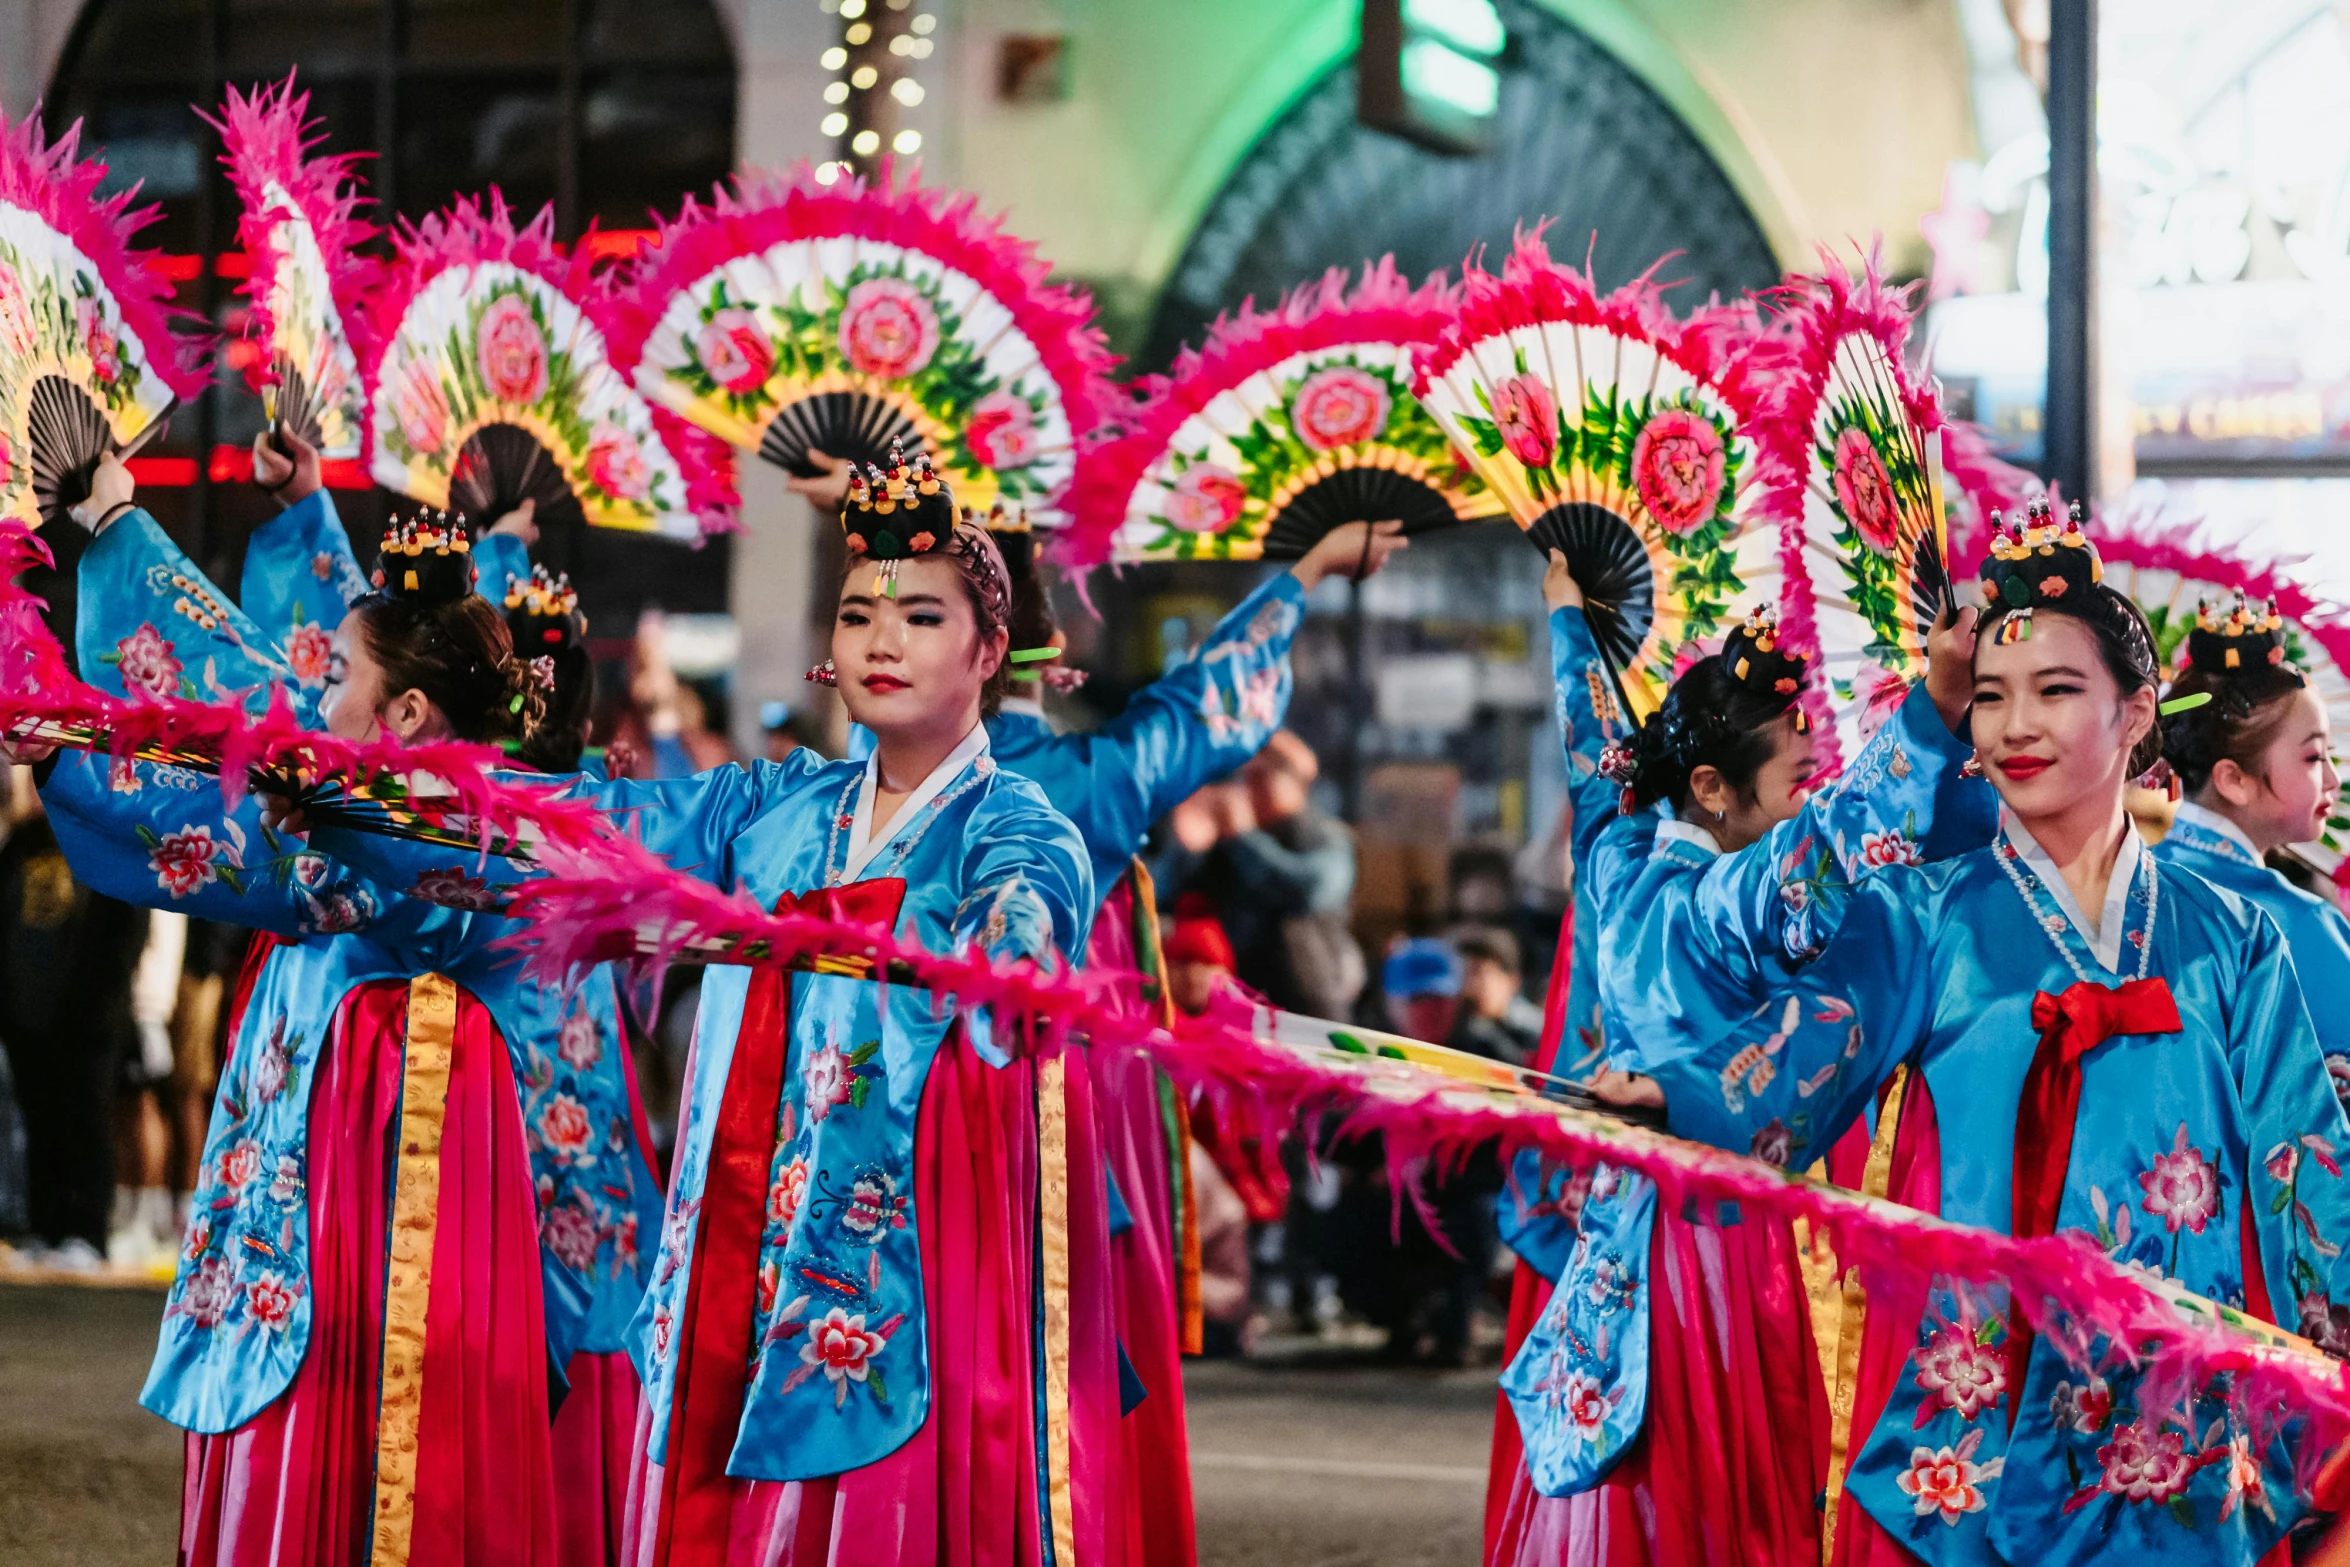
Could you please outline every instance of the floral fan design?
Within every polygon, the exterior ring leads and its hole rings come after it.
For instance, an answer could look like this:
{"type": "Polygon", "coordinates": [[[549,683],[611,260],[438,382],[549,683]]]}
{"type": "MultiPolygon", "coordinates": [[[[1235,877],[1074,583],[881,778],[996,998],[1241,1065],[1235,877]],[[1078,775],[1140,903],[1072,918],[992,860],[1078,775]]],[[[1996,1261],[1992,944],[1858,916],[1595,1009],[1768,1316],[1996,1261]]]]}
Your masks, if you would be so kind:
{"type": "Polygon", "coordinates": [[[34,119],[13,124],[0,115],[0,515],[38,526],[54,520],[85,498],[98,458],[110,451],[127,455],[160,431],[178,398],[200,392],[205,375],[189,363],[188,344],[172,329],[169,287],[149,265],[150,254],[130,249],[130,237],[151,218],[154,209],[129,210],[130,192],[100,197],[105,165],[77,159],[79,124],[51,145],[34,119]]]}
{"type": "Polygon", "coordinates": [[[1032,249],[976,214],[975,199],[898,183],[888,165],[873,185],[850,175],[824,186],[804,164],[786,175],[748,170],[664,227],[627,292],[620,349],[646,396],[732,444],[809,477],[811,449],[864,464],[886,464],[892,447],[931,454],[962,504],[986,511],[999,501],[1040,525],[1058,524],[1079,441],[1115,400],[1104,377],[1110,361],[1085,294],[1048,284],[1032,249]]]}
{"type": "Polygon", "coordinates": [[[1144,381],[1145,403],[1123,417],[1124,432],[1082,464],[1075,507],[1079,520],[1061,546],[1071,563],[1179,559],[1297,558],[1330,530],[1351,522],[1400,519],[1409,533],[1505,514],[1503,506],[1455,453],[1443,429],[1414,398],[1413,352],[1433,343],[1452,316],[1453,295],[1439,276],[1415,291],[1389,258],[1367,266],[1351,294],[1342,268],[1293,291],[1270,313],[1247,307],[1211,327],[1204,348],[1181,353],[1171,376],[1144,381]]]}
{"type": "Polygon", "coordinates": [[[495,191],[486,210],[468,199],[395,235],[397,255],[371,313],[366,381],[375,481],[430,506],[458,510],[486,525],[529,498],[541,524],[570,521],[694,540],[702,531],[686,477],[647,404],[611,355],[602,314],[606,303],[583,258],[566,261],[552,241],[552,209],[518,231],[495,191]]]}
{"type": "MultiPolygon", "coordinates": [[[[2152,627],[2166,680],[2176,675],[2200,602],[2231,607],[2239,591],[2256,600],[2275,599],[2286,621],[2286,657],[2303,671],[2325,706],[2336,734],[2350,733],[2350,611],[2317,602],[2288,578],[2291,562],[2253,548],[2247,540],[2216,541],[2207,530],[2166,517],[2154,508],[2137,508],[2101,520],[2097,541],[2104,566],[2104,582],[2135,601],[2152,627]]],[[[2350,783],[2345,784],[2325,834],[2316,845],[2294,845],[2294,851],[2341,884],[2350,876],[2350,783]]]]}
{"type": "Polygon", "coordinates": [[[359,251],[378,231],[355,215],[362,199],[349,156],[312,156],[323,137],[308,119],[308,94],[296,94],[291,76],[281,85],[244,94],[231,86],[216,124],[226,149],[223,159],[243,206],[238,232],[253,269],[243,290],[250,302],[245,338],[260,351],[245,374],[261,394],[271,422],[298,435],[329,459],[354,459],[362,450],[367,422],[359,359],[346,326],[346,308],[356,308],[375,287],[378,265],[359,251]]]}
{"type": "Polygon", "coordinates": [[[1771,597],[1778,586],[1777,537],[1756,503],[1753,398],[1746,385],[1767,349],[1748,310],[1717,310],[1688,325],[1673,321],[1648,278],[1602,297],[1586,276],[1554,264],[1537,232],[1520,236],[1499,277],[1473,264],[1465,270],[1459,312],[1419,368],[1418,397],[1537,548],[1564,550],[1585,593],[1593,634],[1635,719],[1658,706],[1685,648],[1717,634],[1771,597]]]}

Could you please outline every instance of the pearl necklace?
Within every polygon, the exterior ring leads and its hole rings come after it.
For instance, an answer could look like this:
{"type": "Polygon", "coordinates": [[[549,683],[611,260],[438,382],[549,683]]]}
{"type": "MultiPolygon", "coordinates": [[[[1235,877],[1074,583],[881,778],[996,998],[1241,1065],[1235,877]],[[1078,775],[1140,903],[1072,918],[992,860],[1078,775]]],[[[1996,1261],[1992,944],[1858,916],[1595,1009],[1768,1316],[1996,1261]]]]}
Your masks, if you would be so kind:
{"type": "MultiPolygon", "coordinates": [[[[2020,894],[2035,922],[2076,977],[2082,982],[2109,986],[2114,976],[2109,974],[2091,975],[2059,932],[2072,924],[2061,912],[2046,911],[2032,887],[2036,876],[2026,874],[2020,855],[2003,830],[1995,844],[1994,856],[2020,894]]],[[[2153,927],[2160,886],[2151,855],[2141,851],[2137,878],[2143,885],[2131,895],[2144,901],[2146,911],[2139,946],[2137,979],[2144,979],[2150,971],[2153,927]]],[[[2123,911],[2126,941],[2127,902],[2123,911]]]]}

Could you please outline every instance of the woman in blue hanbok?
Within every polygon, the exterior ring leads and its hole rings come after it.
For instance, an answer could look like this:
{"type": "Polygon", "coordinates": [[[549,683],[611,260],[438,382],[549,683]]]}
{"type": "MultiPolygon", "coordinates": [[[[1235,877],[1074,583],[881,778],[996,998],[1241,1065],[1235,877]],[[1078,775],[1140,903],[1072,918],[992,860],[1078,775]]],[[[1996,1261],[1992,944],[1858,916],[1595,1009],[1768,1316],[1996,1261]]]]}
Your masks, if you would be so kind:
{"type": "Polygon", "coordinates": [[[2183,791],[2172,826],[2154,851],[2158,860],[2187,869],[2257,905],[2276,921],[2293,960],[2338,1098],[2350,1104],[2350,924],[2335,901],[2306,893],[2266,865],[2266,857],[2288,845],[2318,840],[2337,807],[2339,789],[2325,704],[2300,672],[2284,661],[2286,629],[2272,602],[2263,612],[2240,600],[2216,617],[2203,607],[2185,642],[2189,663],[2172,686],[2172,710],[2163,721],[2164,756],[2183,791]]]}
{"type": "MultiPolygon", "coordinates": [[[[1816,1561],[1826,1422],[1794,1242],[1785,1226],[1736,1215],[1657,1214],[1653,1185],[1603,1165],[1574,1179],[1521,1159],[1517,1187],[1501,1199],[1521,1254],[1549,1266],[1557,1286],[1503,1379],[1526,1446],[1489,1557],[1496,1563],[1816,1561]],[[1706,1506],[1671,1506],[1681,1496],[1707,1496],[1706,1506]]],[[[1654,942],[1681,916],[1706,868],[1718,859],[1767,856],[1802,837],[1839,831],[1914,841],[1969,812],[1951,720],[1964,711],[1964,619],[1934,637],[1936,677],[1918,688],[1839,783],[1814,795],[1808,727],[1797,704],[1805,663],[1780,651],[1769,620],[1753,618],[1680,676],[1658,714],[1628,735],[1563,556],[1555,555],[1545,586],[1574,810],[1579,948],[1586,940],[1595,1052],[1617,1066],[1638,1064],[1658,1041],[1622,1026],[1623,997],[1655,974],[1654,942]]]]}
{"type": "MultiPolygon", "coordinates": [[[[1901,1070],[1878,1133],[1889,1157],[1889,1196],[1941,1217],[2020,1236],[2074,1233],[2120,1262],[2317,1337],[2350,1320],[2339,1259],[2350,1234],[2350,1193],[2340,1173],[2344,1126],[2281,934],[2256,906],[2146,852],[2124,809],[2124,787],[2157,757],[2155,646],[2136,608],[2104,586],[2086,536],[2036,514],[2018,537],[1997,532],[1984,575],[1990,605],[1975,656],[1971,735],[2007,812],[1992,846],[1924,867],[1829,833],[1784,856],[1724,859],[1708,870],[1660,972],[1656,1000],[1626,1021],[1688,1044],[1610,1091],[1663,1103],[1675,1132],[1797,1166],[1839,1136],[1901,1070]],[[1701,1032],[1713,1017],[1783,1006],[1829,1027],[1798,1027],[1769,1047],[1701,1032]]],[[[2321,1504],[2294,1466],[2293,1433],[2205,1385],[2181,1409],[2144,1396],[2126,1362],[2100,1342],[2086,1367],[2041,1344],[1995,1284],[1941,1278],[1870,1285],[1833,1558],[1841,1564],[2248,1563],[2283,1558],[2285,1532],[2321,1504]]]]}
{"type": "MultiPolygon", "coordinates": [[[[1065,1367],[1038,1367],[1036,1239],[1039,1204],[1073,1206],[1076,1196],[1037,1167],[1039,1118],[1057,1115],[1066,1063],[983,1011],[941,1011],[928,993],[844,977],[725,966],[705,976],[667,1225],[632,1341],[650,1407],[631,1538],[645,1563],[945,1563],[1008,1567],[1071,1551],[1065,1367]]],[[[1036,786],[996,766],[983,718],[1001,696],[1009,594],[999,555],[983,531],[956,522],[951,500],[919,458],[915,469],[853,486],[844,515],[850,549],[830,667],[852,715],[877,736],[870,759],[826,764],[809,753],[662,782],[582,787],[680,869],[775,905],[885,923],[932,948],[1052,962],[1082,950],[1095,899],[1084,844],[1036,786]]],[[[321,828],[315,841],[427,897],[519,868],[386,837],[321,828]]]]}
{"type": "MultiPolygon", "coordinates": [[[[399,899],[263,826],[252,800],[227,809],[214,782],[183,770],[76,754],[60,758],[43,782],[44,799],[75,864],[120,895],[252,926],[275,938],[246,964],[188,1238],[144,1402],[191,1432],[182,1557],[195,1562],[338,1563],[362,1546],[381,1560],[555,1561],[555,1500],[548,1439],[549,1385],[577,1349],[633,1310],[640,1240],[659,1211],[629,1132],[625,1082],[543,1024],[549,999],[475,935],[473,917],[399,899]]],[[[297,677],[264,631],[222,599],[129,499],[128,477],[112,464],[101,474],[99,532],[80,564],[79,658],[89,677],[129,697],[242,699],[256,713],[274,693],[345,738],[504,738],[537,697],[496,612],[471,593],[465,551],[428,546],[340,620],[319,690],[297,677]]]]}

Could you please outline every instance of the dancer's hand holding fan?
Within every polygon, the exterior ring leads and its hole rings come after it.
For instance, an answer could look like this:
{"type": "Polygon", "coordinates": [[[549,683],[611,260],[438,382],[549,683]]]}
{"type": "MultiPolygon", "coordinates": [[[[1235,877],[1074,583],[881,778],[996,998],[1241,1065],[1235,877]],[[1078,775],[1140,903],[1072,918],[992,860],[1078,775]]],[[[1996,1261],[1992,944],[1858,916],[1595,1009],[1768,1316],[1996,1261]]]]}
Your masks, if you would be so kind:
{"type": "Polygon", "coordinates": [[[610,352],[606,298],[581,253],[567,259],[554,244],[552,208],[519,230],[495,190],[485,206],[468,199],[395,234],[396,256],[370,313],[367,382],[376,481],[429,506],[457,510],[486,524],[533,500],[541,526],[579,523],[693,539],[703,531],[688,480],[648,406],[610,352]]]}
{"type": "Polygon", "coordinates": [[[1419,366],[1418,397],[1539,550],[1563,550],[1584,593],[1594,637],[1635,720],[1658,706],[1684,649],[1721,632],[1777,593],[1777,536],[1755,503],[1753,358],[1768,351],[1744,308],[1713,311],[1691,324],[1673,320],[1648,277],[1603,296],[1587,276],[1553,263],[1538,233],[1522,234],[1498,276],[1473,263],[1465,269],[1457,316],[1419,366]]]}
{"type": "Polygon", "coordinates": [[[245,338],[255,353],[244,374],[262,396],[271,425],[298,437],[326,460],[356,460],[362,449],[367,421],[359,358],[349,329],[377,284],[381,267],[361,250],[378,231],[356,215],[363,198],[348,156],[316,156],[323,135],[307,120],[309,99],[286,82],[246,94],[231,86],[215,125],[226,149],[222,160],[243,205],[238,233],[252,269],[243,290],[249,302],[245,338]]]}
{"type": "Polygon", "coordinates": [[[754,451],[803,479],[820,476],[811,451],[869,466],[887,464],[893,448],[930,454],[962,503],[985,513],[1000,501],[1040,526],[1055,526],[1076,466],[1078,441],[1116,400],[1104,377],[1111,362],[1084,293],[1050,284],[1032,248],[976,214],[974,198],[899,183],[888,164],[873,184],[849,174],[823,185],[805,165],[785,174],[748,170],[717,191],[708,206],[690,201],[637,267],[616,348],[646,396],[744,451],[754,451]]]}
{"type": "Polygon", "coordinates": [[[1170,375],[1142,382],[1143,404],[1118,416],[1121,432],[1080,464],[1075,526],[1061,539],[1060,553],[1070,564],[1169,559],[1296,559],[1327,533],[1352,522],[1400,521],[1408,534],[1503,514],[1503,507],[1454,451],[1445,433],[1413,397],[1415,352],[1431,345],[1452,317],[1453,295],[1438,276],[1416,289],[1383,257],[1352,288],[1343,269],[1294,290],[1268,313],[1247,306],[1213,324],[1202,347],[1181,352],[1170,375]]]}
{"type": "Polygon", "coordinates": [[[62,516],[85,499],[98,458],[109,451],[127,455],[160,431],[177,398],[198,394],[206,379],[171,323],[168,286],[129,240],[153,215],[153,208],[131,210],[132,191],[101,197],[104,164],[76,159],[79,125],[51,145],[34,119],[14,124],[0,115],[0,515],[38,526],[62,516]]]}

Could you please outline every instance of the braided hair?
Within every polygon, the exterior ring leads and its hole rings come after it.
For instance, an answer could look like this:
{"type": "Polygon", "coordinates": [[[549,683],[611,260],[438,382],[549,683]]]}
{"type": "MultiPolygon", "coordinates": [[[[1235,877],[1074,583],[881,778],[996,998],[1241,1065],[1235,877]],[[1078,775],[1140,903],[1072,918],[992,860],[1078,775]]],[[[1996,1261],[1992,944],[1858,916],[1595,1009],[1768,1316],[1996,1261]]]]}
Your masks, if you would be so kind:
{"type": "Polygon", "coordinates": [[[475,572],[464,518],[420,516],[387,529],[371,580],[375,587],[349,606],[371,655],[381,667],[386,694],[414,690],[423,694],[459,738],[483,744],[528,738],[544,718],[545,694],[531,667],[513,656],[512,637],[501,613],[473,590],[475,572]]]}

